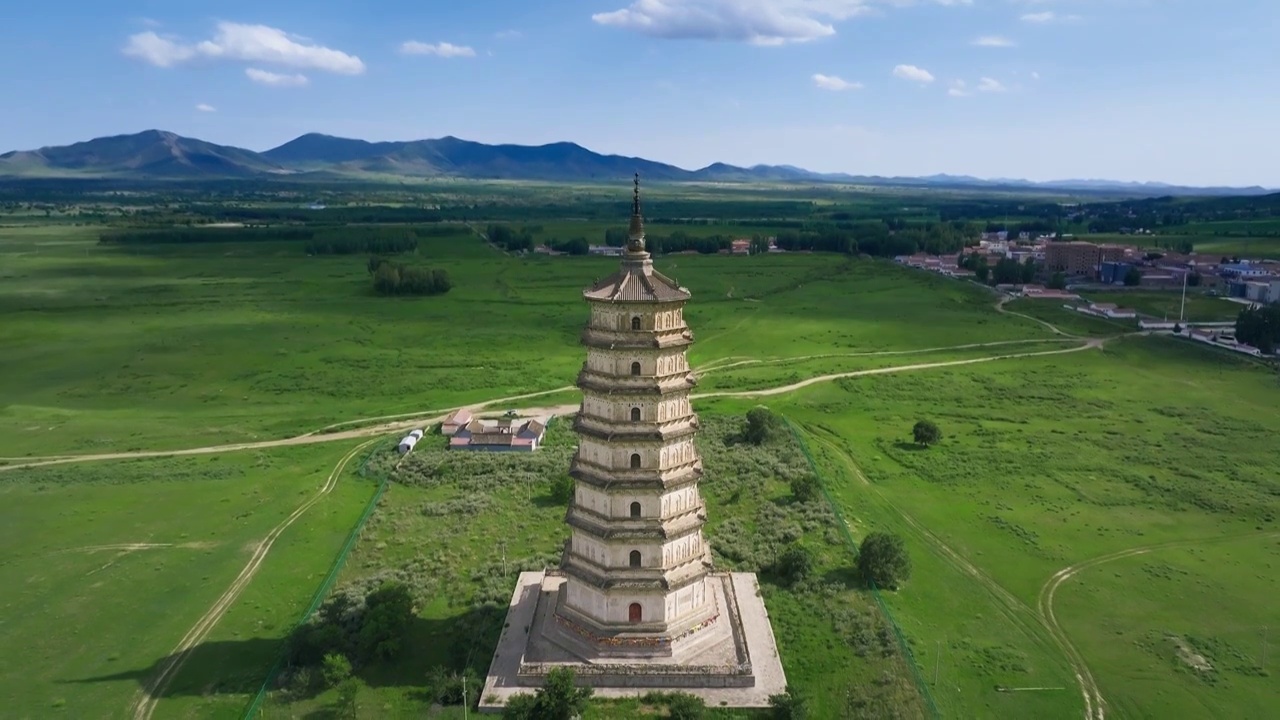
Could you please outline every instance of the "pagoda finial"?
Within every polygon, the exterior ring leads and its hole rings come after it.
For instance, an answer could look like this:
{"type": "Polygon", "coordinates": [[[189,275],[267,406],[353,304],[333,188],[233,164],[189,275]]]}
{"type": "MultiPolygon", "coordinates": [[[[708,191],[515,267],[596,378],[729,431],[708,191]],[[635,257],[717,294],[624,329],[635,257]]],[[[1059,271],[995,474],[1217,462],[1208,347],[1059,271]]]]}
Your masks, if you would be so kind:
{"type": "Polygon", "coordinates": [[[644,250],[644,232],[640,201],[639,176],[638,171],[634,176],[633,206],[628,235],[628,250],[635,252],[640,252],[644,250]]]}

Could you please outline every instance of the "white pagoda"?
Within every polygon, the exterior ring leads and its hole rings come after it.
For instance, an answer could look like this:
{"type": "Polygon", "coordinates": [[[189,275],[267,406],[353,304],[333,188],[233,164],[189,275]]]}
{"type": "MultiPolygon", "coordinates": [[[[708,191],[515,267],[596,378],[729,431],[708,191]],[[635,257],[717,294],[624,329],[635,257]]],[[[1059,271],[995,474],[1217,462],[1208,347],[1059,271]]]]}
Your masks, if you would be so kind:
{"type": "Polygon", "coordinates": [[[583,398],[574,425],[580,441],[570,469],[576,489],[565,519],[571,530],[559,570],[521,573],[480,702],[481,709],[499,709],[512,694],[540,686],[554,667],[573,667],[581,684],[592,685],[601,696],[635,695],[657,689],[677,689],[703,697],[710,704],[737,707],[766,707],[768,695],[784,692],[785,681],[770,624],[753,573],[712,573],[711,554],[701,532],[708,516],[697,486],[704,472],[694,440],[699,426],[689,398],[695,382],[685,352],[694,339],[682,316],[691,293],[654,269],[645,241],[637,176],[627,245],[618,271],[583,291],[591,316],[581,338],[588,355],[577,380],[583,398]]]}

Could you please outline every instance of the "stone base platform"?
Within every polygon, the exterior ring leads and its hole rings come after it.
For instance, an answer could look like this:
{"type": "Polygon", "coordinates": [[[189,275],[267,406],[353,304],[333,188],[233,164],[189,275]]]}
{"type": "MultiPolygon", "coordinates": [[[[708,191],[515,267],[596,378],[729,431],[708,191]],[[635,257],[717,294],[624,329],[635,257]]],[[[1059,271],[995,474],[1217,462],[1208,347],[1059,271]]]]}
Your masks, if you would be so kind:
{"type": "Polygon", "coordinates": [[[709,707],[768,707],[768,696],[784,692],[786,684],[770,623],[753,573],[718,573],[707,576],[715,607],[710,619],[661,647],[619,648],[611,644],[626,640],[594,637],[588,629],[573,622],[572,615],[558,613],[564,577],[558,573],[526,572],[520,575],[479,703],[481,712],[499,712],[514,693],[534,693],[551,670],[566,666],[576,671],[578,684],[593,687],[598,697],[633,697],[652,691],[686,692],[702,698],[709,707]]]}

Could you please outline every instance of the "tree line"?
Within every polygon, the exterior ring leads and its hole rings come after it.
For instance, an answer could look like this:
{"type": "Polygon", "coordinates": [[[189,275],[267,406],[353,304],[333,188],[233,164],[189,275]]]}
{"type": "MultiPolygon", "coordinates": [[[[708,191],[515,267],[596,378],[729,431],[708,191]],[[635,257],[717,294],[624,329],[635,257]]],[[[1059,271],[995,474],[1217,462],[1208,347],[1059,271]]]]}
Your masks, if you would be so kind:
{"type": "Polygon", "coordinates": [[[1235,336],[1238,341],[1256,347],[1264,353],[1272,353],[1280,343],[1280,304],[1271,304],[1255,308],[1247,308],[1241,311],[1237,319],[1235,336]]]}
{"type": "Polygon", "coordinates": [[[375,293],[388,296],[401,295],[429,296],[447,293],[454,286],[448,274],[444,269],[411,266],[395,263],[380,257],[371,257],[368,263],[368,271],[371,276],[375,293]]]}

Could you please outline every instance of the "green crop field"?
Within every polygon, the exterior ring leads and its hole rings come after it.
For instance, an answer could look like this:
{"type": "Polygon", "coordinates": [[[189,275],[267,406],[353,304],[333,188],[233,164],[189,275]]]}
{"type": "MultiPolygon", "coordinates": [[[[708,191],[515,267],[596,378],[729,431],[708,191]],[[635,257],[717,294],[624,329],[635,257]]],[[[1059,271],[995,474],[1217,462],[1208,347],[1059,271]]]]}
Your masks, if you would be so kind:
{"type": "MultiPolygon", "coordinates": [[[[1280,391],[1273,368],[1172,340],[1133,337],[1135,323],[1087,317],[1045,299],[1006,302],[984,288],[876,260],[820,252],[748,256],[680,254],[657,257],[655,265],[693,291],[686,317],[694,333],[695,408],[703,415],[710,539],[720,566],[758,571],[788,677],[816,718],[885,717],[1017,718],[1144,717],[1262,717],[1279,691],[1265,628],[1280,625],[1276,612],[1280,459],[1273,451],[1280,391]],[[878,602],[854,574],[854,541],[877,529],[903,534],[914,563],[913,579],[878,602]],[[736,424],[756,404],[765,404],[798,428],[762,449],[733,445],[736,424]],[[771,562],[792,541],[813,551],[817,567],[811,580],[792,587],[772,573],[771,562]],[[810,454],[833,502],[792,503],[788,479],[812,472],[810,454]],[[923,416],[937,421],[945,438],[925,451],[910,443],[910,425],[923,416]]],[[[302,241],[109,245],[68,211],[58,216],[14,215],[0,235],[0,574],[0,648],[1,689],[15,717],[239,718],[286,648],[285,637],[318,590],[383,477],[391,482],[342,569],[333,598],[393,578],[411,583],[419,608],[400,660],[361,667],[360,718],[432,713],[428,672],[484,672],[517,571],[554,563],[566,528],[551,486],[565,471],[574,440],[562,420],[536,456],[454,458],[430,441],[402,464],[355,433],[378,419],[495,400],[494,408],[572,405],[587,311],[579,291],[617,266],[612,258],[504,255],[460,224],[455,234],[429,234],[394,262],[448,270],[453,290],[428,298],[375,295],[364,254],[307,256],[302,241]],[[180,449],[211,454],[14,467],[33,458],[180,449]],[[313,431],[355,428],[351,435],[317,434],[302,444],[229,452],[211,445],[278,441],[313,431]],[[277,536],[283,521],[322,491],[334,467],[351,456],[336,485],[277,536]],[[276,540],[251,579],[236,582],[264,540],[276,540]],[[198,637],[180,669],[165,673],[189,630],[198,637]],[[166,683],[154,697],[139,690],[159,677],[166,683]],[[373,451],[365,476],[353,471],[373,451]]],[[[935,219],[939,209],[918,197],[749,188],[760,201],[935,219]]],[[[260,717],[327,716],[335,692],[298,691],[295,670],[287,670],[260,717]]],[[[490,184],[482,192],[503,204],[597,190],[490,184]]],[[[529,219],[546,236],[597,238],[617,222],[529,219]]],[[[1174,298],[1168,292],[1085,294],[1163,317],[1174,298]]],[[[1232,319],[1230,302],[1188,295],[1191,319],[1232,319]]],[[[650,704],[598,704],[589,718],[627,718],[658,713],[650,704]]],[[[766,226],[656,225],[697,234],[765,234],[766,226]]],[[[722,202],[726,191],[708,186],[686,194],[722,202]]],[[[475,191],[435,187],[438,199],[475,191]]]]}

